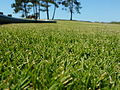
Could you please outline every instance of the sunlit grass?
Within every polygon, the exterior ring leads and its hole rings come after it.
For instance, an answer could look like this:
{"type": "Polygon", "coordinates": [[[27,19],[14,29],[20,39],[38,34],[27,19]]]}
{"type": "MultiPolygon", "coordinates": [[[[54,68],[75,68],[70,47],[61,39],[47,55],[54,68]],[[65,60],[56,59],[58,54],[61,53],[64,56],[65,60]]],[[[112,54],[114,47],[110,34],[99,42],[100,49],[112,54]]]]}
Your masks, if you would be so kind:
{"type": "Polygon", "coordinates": [[[16,24],[0,25],[0,89],[29,89],[48,90],[46,89],[55,90],[62,90],[66,89],[71,90],[89,90],[87,89],[94,90],[100,89],[107,90],[119,90],[120,80],[120,25],[105,24],[91,23],[84,22],[66,21],[58,21],[58,23],[56,24],[16,24]]]}

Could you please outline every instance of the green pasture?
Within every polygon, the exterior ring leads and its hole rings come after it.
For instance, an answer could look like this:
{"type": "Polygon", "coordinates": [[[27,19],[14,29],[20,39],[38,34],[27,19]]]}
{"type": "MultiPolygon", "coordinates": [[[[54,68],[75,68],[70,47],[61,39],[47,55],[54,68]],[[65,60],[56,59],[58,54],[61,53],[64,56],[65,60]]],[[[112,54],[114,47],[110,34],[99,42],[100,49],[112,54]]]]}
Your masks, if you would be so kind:
{"type": "Polygon", "coordinates": [[[0,86],[1,90],[29,90],[120,90],[120,24],[108,24],[83,22],[71,21],[58,21],[58,23],[49,23],[43,24],[45,23],[40,23],[10,24],[0,25],[0,86]]]}

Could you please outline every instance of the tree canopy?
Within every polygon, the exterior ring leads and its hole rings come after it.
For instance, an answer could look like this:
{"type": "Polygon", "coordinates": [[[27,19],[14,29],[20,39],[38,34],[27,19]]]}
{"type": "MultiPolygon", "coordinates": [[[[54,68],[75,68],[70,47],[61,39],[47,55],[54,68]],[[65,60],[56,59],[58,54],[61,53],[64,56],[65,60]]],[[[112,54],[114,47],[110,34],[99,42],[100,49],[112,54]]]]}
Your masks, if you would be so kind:
{"type": "Polygon", "coordinates": [[[62,6],[64,9],[64,10],[68,10],[70,13],[70,20],[74,19],[73,18],[73,13],[74,15],[76,11],[78,15],[79,13],[80,15],[81,4],[79,0],[15,0],[15,2],[11,5],[13,9],[14,7],[14,12],[17,13],[22,12],[21,16],[27,18],[31,18],[29,17],[36,19],[37,21],[38,17],[40,20],[40,16],[41,12],[46,12],[46,18],[49,19],[50,19],[49,13],[51,13],[49,9],[51,6],[55,6],[53,8],[54,11],[53,12],[52,19],[54,19],[56,11],[56,9],[62,6]]]}

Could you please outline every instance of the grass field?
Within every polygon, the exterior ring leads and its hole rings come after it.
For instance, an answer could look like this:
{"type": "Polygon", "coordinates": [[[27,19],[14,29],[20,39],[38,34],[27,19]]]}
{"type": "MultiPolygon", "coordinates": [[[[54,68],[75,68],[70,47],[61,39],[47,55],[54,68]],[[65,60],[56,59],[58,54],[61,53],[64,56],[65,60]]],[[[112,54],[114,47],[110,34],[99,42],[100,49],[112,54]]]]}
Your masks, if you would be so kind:
{"type": "Polygon", "coordinates": [[[1,90],[4,89],[8,89],[17,90],[21,89],[34,90],[120,90],[120,24],[110,24],[90,23],[86,22],[66,21],[58,21],[58,23],[56,24],[14,24],[0,25],[0,86],[1,90]]]}

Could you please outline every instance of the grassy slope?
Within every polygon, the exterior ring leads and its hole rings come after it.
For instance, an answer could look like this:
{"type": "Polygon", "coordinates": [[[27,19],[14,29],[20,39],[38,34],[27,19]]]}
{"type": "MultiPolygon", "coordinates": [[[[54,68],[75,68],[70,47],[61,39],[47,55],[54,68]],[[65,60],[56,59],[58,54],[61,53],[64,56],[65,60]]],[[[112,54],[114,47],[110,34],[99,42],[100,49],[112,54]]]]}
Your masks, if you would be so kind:
{"type": "Polygon", "coordinates": [[[1,25],[0,28],[0,85],[1,89],[9,88],[14,89],[23,89],[27,88],[32,89],[39,89],[45,90],[49,89],[54,90],[68,89],[68,90],[72,89],[76,90],[81,89],[79,90],[94,89],[103,89],[105,90],[110,89],[119,90],[120,78],[120,25],[105,24],[89,23],[85,22],[65,21],[58,21],[58,24],[15,24],[1,25]]]}

